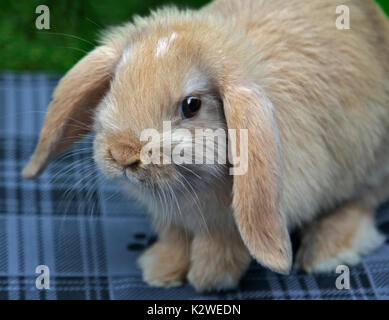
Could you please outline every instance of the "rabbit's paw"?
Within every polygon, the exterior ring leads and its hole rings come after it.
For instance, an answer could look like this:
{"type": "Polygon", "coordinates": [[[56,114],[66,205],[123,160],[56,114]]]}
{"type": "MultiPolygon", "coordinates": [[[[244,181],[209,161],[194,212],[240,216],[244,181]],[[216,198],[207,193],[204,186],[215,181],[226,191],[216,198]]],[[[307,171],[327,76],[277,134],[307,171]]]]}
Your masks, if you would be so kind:
{"type": "Polygon", "coordinates": [[[242,276],[246,270],[251,260],[250,255],[240,239],[236,238],[234,242],[227,238],[220,238],[215,236],[211,237],[195,237],[192,243],[191,260],[191,266],[187,277],[189,281],[195,288],[198,292],[217,290],[217,291],[233,289],[237,287],[242,276]]]}
{"type": "Polygon", "coordinates": [[[158,241],[143,253],[140,257],[137,262],[142,271],[144,281],[151,286],[158,287],[165,287],[165,288],[178,286],[183,283],[189,267],[189,254],[187,248],[187,246],[179,242],[172,242],[158,241]]]}
{"type": "Polygon", "coordinates": [[[377,229],[374,223],[373,213],[360,206],[348,204],[343,206],[329,215],[323,217],[306,230],[296,257],[296,266],[309,273],[330,272],[335,272],[338,265],[343,265],[352,266],[358,264],[363,256],[374,250],[383,243],[384,238],[377,229]]]}

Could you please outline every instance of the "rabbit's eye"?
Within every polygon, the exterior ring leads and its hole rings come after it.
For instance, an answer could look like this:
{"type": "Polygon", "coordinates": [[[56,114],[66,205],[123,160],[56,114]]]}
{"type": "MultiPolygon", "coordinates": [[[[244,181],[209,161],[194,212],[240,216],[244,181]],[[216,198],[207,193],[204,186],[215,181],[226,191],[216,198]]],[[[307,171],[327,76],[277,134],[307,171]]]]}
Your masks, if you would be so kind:
{"type": "Polygon", "coordinates": [[[181,105],[181,112],[183,117],[186,118],[190,118],[196,115],[196,114],[199,110],[201,106],[201,101],[199,98],[193,97],[188,97],[184,99],[181,105]]]}

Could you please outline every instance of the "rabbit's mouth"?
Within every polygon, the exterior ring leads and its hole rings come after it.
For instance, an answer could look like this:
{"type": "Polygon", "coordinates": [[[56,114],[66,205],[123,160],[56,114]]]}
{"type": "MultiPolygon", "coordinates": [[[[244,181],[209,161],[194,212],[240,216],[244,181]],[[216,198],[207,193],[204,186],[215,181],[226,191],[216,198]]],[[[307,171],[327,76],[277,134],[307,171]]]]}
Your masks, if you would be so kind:
{"type": "Polygon", "coordinates": [[[216,187],[223,184],[226,176],[228,176],[228,165],[216,163],[214,164],[177,163],[175,160],[168,163],[155,162],[147,163],[131,152],[125,153],[126,149],[116,149],[110,148],[104,135],[96,134],[94,144],[94,159],[103,174],[109,178],[118,181],[122,184],[128,185],[132,190],[137,190],[144,193],[158,194],[160,192],[170,192],[176,195],[187,193],[191,193],[211,187],[216,187]]]}
{"type": "Polygon", "coordinates": [[[154,165],[150,164],[145,166],[140,166],[137,170],[127,169],[119,169],[121,170],[119,179],[129,184],[133,187],[137,187],[147,192],[152,191],[169,191],[179,194],[185,192],[185,191],[190,193],[194,190],[202,189],[211,186],[219,185],[225,178],[227,169],[225,166],[199,165],[154,165]]]}
{"type": "Polygon", "coordinates": [[[153,164],[144,165],[140,164],[136,169],[132,167],[121,167],[114,164],[111,164],[111,166],[115,166],[116,175],[115,173],[114,178],[130,184],[134,187],[138,187],[142,189],[146,189],[154,190],[168,188],[176,188],[175,176],[173,170],[172,166],[168,165],[151,165],[153,164]]]}

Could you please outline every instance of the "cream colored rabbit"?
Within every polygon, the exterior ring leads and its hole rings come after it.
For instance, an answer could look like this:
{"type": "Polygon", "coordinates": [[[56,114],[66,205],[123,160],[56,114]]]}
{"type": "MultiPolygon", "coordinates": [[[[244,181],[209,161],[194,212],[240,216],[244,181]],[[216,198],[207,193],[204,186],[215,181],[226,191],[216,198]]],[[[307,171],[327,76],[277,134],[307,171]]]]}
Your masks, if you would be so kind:
{"type": "Polygon", "coordinates": [[[106,33],[101,44],[72,68],[60,81],[48,110],[37,149],[22,174],[29,179],[38,176],[51,159],[88,132],[93,123],[95,160],[103,172],[120,182],[149,209],[152,222],[158,234],[158,241],[142,255],[139,261],[145,281],[151,285],[167,287],[180,284],[186,277],[198,291],[236,287],[252,258],[274,271],[287,274],[291,270],[292,256],[289,231],[302,228],[302,244],[296,256],[297,266],[308,272],[325,271],[335,272],[337,264],[357,264],[363,255],[378,247],[384,241],[374,225],[374,210],[389,194],[389,22],[373,0],[288,0],[218,0],[197,11],[168,8],[154,12],[147,18],[135,18],[134,22],[113,29],[106,33]],[[145,143],[140,140],[141,133],[150,127],[162,131],[164,121],[171,121],[173,130],[181,128],[248,129],[247,174],[229,175],[229,164],[160,165],[143,163],[140,155],[145,143]],[[349,6],[351,22],[349,31],[336,28],[336,7],[341,4],[349,6]]]}

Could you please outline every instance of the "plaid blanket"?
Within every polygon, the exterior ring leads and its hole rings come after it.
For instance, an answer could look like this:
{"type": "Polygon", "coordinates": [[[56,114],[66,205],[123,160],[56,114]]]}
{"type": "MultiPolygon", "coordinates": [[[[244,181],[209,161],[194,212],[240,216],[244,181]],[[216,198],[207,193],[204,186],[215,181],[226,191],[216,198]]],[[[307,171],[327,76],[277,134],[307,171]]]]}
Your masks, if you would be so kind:
{"type": "MultiPolygon", "coordinates": [[[[0,299],[389,299],[389,241],[363,260],[361,264],[350,269],[350,289],[338,290],[334,284],[339,274],[310,275],[294,270],[290,276],[283,276],[270,272],[254,262],[244,277],[238,290],[220,293],[197,294],[190,285],[169,289],[152,288],[142,281],[141,274],[135,263],[136,257],[155,239],[143,209],[124,196],[116,185],[106,180],[98,173],[92,160],[92,137],[87,137],[56,159],[39,179],[32,181],[23,180],[19,173],[31,154],[36,143],[46,107],[59,76],[43,74],[24,74],[2,73],[0,79],[0,299]],[[36,289],[36,278],[40,275],[35,272],[38,265],[48,265],[50,273],[50,289],[36,289]]],[[[383,205],[378,214],[378,222],[381,230],[389,236],[389,204],[383,205]]]]}

